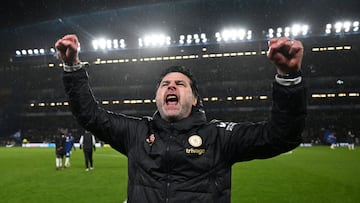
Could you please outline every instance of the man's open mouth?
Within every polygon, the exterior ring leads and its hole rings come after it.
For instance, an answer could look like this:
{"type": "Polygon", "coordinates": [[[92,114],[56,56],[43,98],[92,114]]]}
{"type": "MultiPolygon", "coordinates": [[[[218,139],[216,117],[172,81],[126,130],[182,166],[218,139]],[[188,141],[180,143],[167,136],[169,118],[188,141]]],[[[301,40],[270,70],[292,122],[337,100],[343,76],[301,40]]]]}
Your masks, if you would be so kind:
{"type": "Polygon", "coordinates": [[[166,96],[166,101],[165,99],[166,103],[167,104],[177,104],[178,103],[178,99],[177,95],[173,94],[170,94],[166,96]]]}

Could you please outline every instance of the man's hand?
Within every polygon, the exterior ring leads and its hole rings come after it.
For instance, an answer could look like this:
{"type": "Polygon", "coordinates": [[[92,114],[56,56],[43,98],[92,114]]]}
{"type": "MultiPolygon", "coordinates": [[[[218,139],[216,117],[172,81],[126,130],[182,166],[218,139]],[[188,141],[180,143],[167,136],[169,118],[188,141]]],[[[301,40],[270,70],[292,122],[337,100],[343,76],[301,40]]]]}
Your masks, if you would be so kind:
{"type": "Polygon", "coordinates": [[[65,64],[71,66],[77,64],[81,63],[80,62],[78,55],[79,50],[80,46],[77,36],[73,34],[69,35],[66,35],[55,43],[55,47],[57,51],[59,56],[65,64]]]}
{"type": "Polygon", "coordinates": [[[281,37],[283,38],[274,38],[269,41],[269,46],[268,57],[272,62],[273,64],[277,66],[277,73],[283,75],[292,72],[298,71],[301,69],[301,65],[303,54],[303,46],[301,42],[297,40],[290,40],[290,39],[286,37],[281,37]]]}

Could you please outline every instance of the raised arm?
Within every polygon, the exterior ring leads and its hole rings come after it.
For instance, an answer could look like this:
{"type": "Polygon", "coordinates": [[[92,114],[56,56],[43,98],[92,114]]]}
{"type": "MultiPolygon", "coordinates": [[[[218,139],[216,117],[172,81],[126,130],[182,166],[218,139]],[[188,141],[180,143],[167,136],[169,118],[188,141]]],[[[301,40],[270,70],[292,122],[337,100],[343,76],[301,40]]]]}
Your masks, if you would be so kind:
{"type": "Polygon", "coordinates": [[[139,123],[139,119],[131,119],[124,115],[111,112],[99,107],[97,102],[93,94],[89,84],[87,71],[85,69],[83,64],[81,64],[79,57],[79,43],[76,35],[66,35],[55,43],[56,48],[59,56],[63,62],[63,67],[64,71],[63,76],[63,82],[65,87],[65,91],[68,96],[71,110],[80,125],[104,142],[109,143],[114,148],[122,153],[126,154],[128,150],[130,136],[132,130],[136,129],[135,126],[139,123]]]}
{"type": "Polygon", "coordinates": [[[301,65],[303,54],[303,46],[301,42],[296,40],[290,40],[287,38],[277,38],[269,40],[269,48],[268,57],[277,68],[277,72],[273,86],[273,91],[272,95],[273,103],[270,117],[268,121],[255,123],[249,123],[251,122],[232,124],[233,128],[226,133],[231,136],[226,136],[227,142],[224,143],[230,143],[225,148],[226,153],[232,155],[230,159],[232,163],[245,160],[269,158],[290,150],[298,146],[302,141],[301,135],[305,125],[306,111],[306,90],[301,73],[301,65]]]}

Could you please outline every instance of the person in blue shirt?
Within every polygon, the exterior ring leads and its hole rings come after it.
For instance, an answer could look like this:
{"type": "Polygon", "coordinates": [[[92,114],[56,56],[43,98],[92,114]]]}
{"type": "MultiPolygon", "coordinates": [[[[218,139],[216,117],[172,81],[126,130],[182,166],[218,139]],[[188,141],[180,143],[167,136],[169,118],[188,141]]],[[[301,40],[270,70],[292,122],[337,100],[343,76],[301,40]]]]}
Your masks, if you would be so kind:
{"type": "Polygon", "coordinates": [[[71,163],[70,165],[70,158],[73,147],[75,150],[74,143],[74,138],[70,132],[68,132],[68,129],[65,129],[65,139],[66,137],[65,146],[65,153],[66,151],[65,158],[66,156],[65,160],[65,164],[64,164],[66,168],[70,167],[71,163]]]}

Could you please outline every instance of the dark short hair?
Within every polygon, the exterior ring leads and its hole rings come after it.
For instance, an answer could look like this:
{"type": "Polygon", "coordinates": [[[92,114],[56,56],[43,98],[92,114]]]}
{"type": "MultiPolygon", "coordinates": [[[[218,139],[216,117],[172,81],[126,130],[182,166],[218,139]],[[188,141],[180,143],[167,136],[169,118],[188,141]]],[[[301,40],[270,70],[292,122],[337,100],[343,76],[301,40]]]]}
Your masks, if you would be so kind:
{"type": "Polygon", "coordinates": [[[157,86],[158,88],[163,78],[168,74],[174,72],[178,72],[183,74],[187,76],[190,80],[190,85],[193,93],[198,99],[199,97],[199,92],[197,84],[197,80],[196,79],[190,70],[190,69],[184,66],[172,66],[170,67],[165,69],[161,74],[159,79],[157,83],[157,86]]]}

